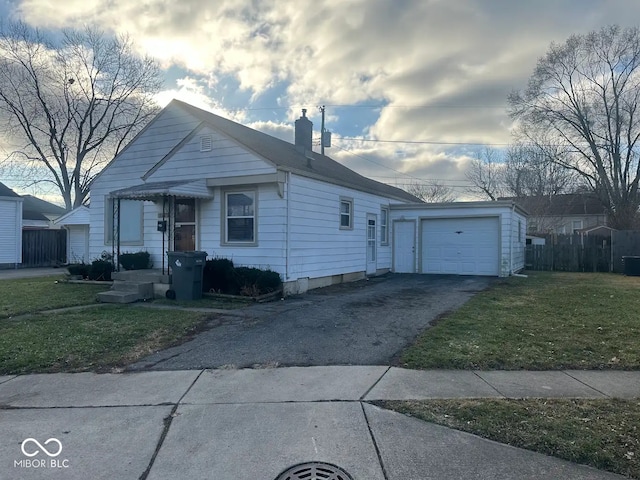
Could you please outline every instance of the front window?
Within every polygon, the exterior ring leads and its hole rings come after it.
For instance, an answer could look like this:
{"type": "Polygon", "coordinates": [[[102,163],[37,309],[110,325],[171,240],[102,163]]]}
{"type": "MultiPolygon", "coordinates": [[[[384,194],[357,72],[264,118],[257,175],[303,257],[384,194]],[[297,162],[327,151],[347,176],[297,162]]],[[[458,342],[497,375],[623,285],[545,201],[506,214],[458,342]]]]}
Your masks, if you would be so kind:
{"type": "Polygon", "coordinates": [[[353,229],[353,200],[346,198],[341,198],[340,203],[340,229],[353,229]]]}
{"type": "Polygon", "coordinates": [[[240,192],[227,192],[225,195],[225,243],[255,243],[256,239],[256,233],[255,196],[255,192],[251,191],[244,191],[240,192]]]}
{"type": "MultiPolygon", "coordinates": [[[[133,200],[121,199],[119,216],[120,224],[120,229],[119,233],[120,239],[120,245],[143,245],[143,212],[144,202],[139,200],[133,200]]],[[[105,243],[110,245],[113,241],[114,225],[114,202],[118,203],[118,199],[108,198],[105,203],[105,243]]]]}

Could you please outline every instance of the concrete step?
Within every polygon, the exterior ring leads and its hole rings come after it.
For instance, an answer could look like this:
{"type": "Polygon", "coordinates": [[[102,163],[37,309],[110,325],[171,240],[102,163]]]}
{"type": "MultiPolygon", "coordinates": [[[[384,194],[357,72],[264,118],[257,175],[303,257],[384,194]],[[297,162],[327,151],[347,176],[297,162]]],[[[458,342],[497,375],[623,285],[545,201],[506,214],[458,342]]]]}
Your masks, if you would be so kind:
{"type": "Polygon", "coordinates": [[[162,270],[158,269],[149,269],[147,270],[134,270],[114,272],[112,274],[112,279],[114,280],[138,282],[151,283],[169,283],[169,274],[162,274],[162,270]]]}
{"type": "Polygon", "coordinates": [[[132,303],[144,299],[136,292],[132,292],[113,290],[108,290],[110,291],[102,292],[97,294],[97,301],[104,303],[117,303],[121,304],[132,303]]]}
{"type": "Polygon", "coordinates": [[[112,285],[111,289],[115,291],[120,291],[124,292],[137,293],[140,297],[144,299],[148,299],[153,298],[154,294],[154,290],[153,283],[149,282],[139,282],[125,281],[115,280],[112,285]]]}

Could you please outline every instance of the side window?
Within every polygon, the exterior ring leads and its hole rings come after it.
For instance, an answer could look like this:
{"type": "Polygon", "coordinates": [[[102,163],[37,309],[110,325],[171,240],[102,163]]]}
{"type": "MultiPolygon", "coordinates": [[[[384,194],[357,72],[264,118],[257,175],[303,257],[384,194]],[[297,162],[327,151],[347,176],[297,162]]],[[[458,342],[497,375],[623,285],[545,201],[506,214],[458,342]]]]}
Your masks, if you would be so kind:
{"type": "Polygon", "coordinates": [[[353,198],[341,197],[340,200],[340,212],[339,210],[340,219],[339,228],[345,230],[349,230],[353,229],[353,198]]]}
{"type": "Polygon", "coordinates": [[[381,208],[380,223],[380,236],[382,245],[389,245],[389,231],[388,227],[389,223],[389,210],[386,206],[381,208]]]}

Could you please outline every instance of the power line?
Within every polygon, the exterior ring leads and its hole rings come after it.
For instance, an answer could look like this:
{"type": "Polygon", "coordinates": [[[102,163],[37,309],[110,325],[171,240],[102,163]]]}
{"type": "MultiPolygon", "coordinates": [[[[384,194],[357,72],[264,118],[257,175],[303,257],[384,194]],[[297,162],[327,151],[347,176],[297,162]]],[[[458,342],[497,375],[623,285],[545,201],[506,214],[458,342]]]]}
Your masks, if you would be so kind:
{"type": "MultiPolygon", "coordinates": [[[[343,109],[347,108],[358,109],[380,109],[384,108],[393,109],[506,109],[508,105],[465,105],[439,104],[405,105],[383,104],[329,104],[323,103],[326,107],[340,108],[343,109]]],[[[308,104],[300,104],[296,105],[263,107],[223,107],[230,110],[237,111],[253,111],[276,110],[285,110],[308,107],[308,104]]],[[[316,104],[323,104],[322,102],[310,102],[316,104]]]]}
{"type": "Polygon", "coordinates": [[[424,141],[402,140],[389,140],[369,139],[354,137],[343,137],[333,136],[333,139],[349,141],[370,142],[374,143],[409,144],[443,145],[475,146],[509,146],[509,143],[493,143],[471,142],[455,142],[433,141],[424,141]]]}

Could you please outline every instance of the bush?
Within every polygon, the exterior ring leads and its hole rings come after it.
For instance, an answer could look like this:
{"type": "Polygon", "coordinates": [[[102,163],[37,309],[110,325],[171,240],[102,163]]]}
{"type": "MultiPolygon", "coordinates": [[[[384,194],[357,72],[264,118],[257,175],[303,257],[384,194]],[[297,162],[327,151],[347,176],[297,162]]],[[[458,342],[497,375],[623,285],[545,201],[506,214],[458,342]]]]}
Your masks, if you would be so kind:
{"type": "Polygon", "coordinates": [[[111,281],[111,273],[115,270],[113,260],[113,256],[107,252],[103,251],[99,259],[94,260],[89,267],[88,277],[90,280],[94,280],[111,281]]]}
{"type": "Polygon", "coordinates": [[[86,279],[89,275],[90,265],[82,263],[77,263],[75,264],[70,264],[66,267],[70,275],[79,276],[86,279]]]}
{"type": "Polygon", "coordinates": [[[234,274],[233,276],[234,266],[232,260],[223,258],[214,258],[216,259],[207,260],[203,270],[203,292],[209,292],[230,293],[234,280],[234,274]]]}
{"type": "Polygon", "coordinates": [[[234,267],[232,260],[221,258],[215,258],[217,259],[207,260],[203,272],[203,292],[215,292],[234,295],[256,296],[272,292],[278,290],[283,285],[279,274],[270,270],[262,270],[257,268],[245,267],[234,267]]]}
{"type": "Polygon", "coordinates": [[[252,296],[260,295],[273,292],[279,289],[282,284],[279,273],[269,270],[262,270],[257,268],[245,267],[240,267],[235,269],[236,282],[238,293],[245,295],[252,296]]]}
{"type": "Polygon", "coordinates": [[[126,270],[135,270],[148,269],[152,268],[153,264],[152,264],[149,252],[145,251],[141,251],[134,253],[124,253],[120,254],[119,258],[119,262],[122,267],[126,270]]]}

